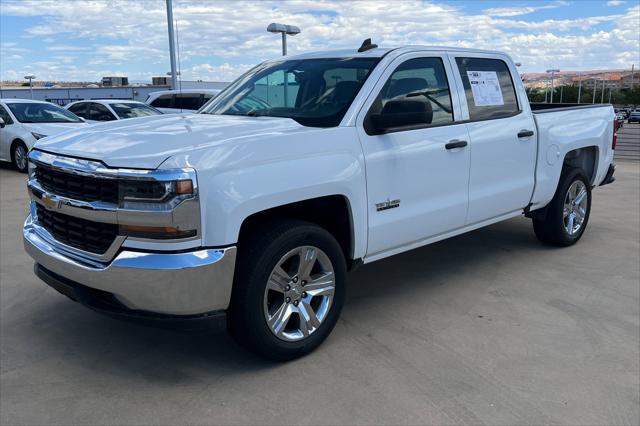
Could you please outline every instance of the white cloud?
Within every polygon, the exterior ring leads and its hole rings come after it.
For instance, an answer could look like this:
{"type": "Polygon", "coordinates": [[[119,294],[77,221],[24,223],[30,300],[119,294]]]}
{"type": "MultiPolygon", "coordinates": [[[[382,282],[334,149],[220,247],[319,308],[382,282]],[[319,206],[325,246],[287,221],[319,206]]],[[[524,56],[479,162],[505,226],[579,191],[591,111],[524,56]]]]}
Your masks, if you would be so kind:
{"type": "Polygon", "coordinates": [[[567,5],[568,3],[564,1],[558,1],[551,4],[544,5],[540,6],[530,6],[510,7],[490,8],[483,11],[486,15],[500,17],[510,17],[524,15],[533,13],[540,10],[549,9],[553,9],[558,7],[567,5]]]}
{"type": "Polygon", "coordinates": [[[607,2],[607,6],[619,6],[625,3],[626,3],[626,1],[620,0],[611,0],[607,2]]]}
{"type": "MultiPolygon", "coordinates": [[[[397,0],[392,3],[381,1],[302,0],[298,1],[216,1],[174,0],[174,18],[178,20],[182,74],[185,79],[230,80],[254,63],[280,55],[279,37],[265,31],[269,22],[292,22],[303,28],[300,35],[288,38],[290,54],[313,50],[350,47],[355,49],[367,36],[383,47],[413,44],[444,45],[504,50],[523,63],[522,71],[542,70],[551,66],[565,69],[580,68],[629,67],[631,62],[639,63],[640,5],[616,14],[568,19],[527,19],[523,16],[539,10],[561,7],[563,2],[541,4],[533,1],[531,6],[494,8],[477,15],[468,14],[456,5],[429,3],[419,0],[397,0]]],[[[38,22],[26,30],[24,36],[51,42],[43,44],[42,51],[17,51],[17,43],[3,43],[0,47],[1,78],[8,78],[10,69],[22,73],[4,58],[11,54],[55,63],[59,67],[48,71],[51,79],[75,79],[78,74],[83,79],[98,79],[105,72],[124,72],[134,81],[169,71],[165,4],[163,0],[128,1],[124,0],[69,1],[59,0],[21,1],[1,0],[3,20],[18,16],[38,16],[38,22]],[[77,58],[76,69],[52,59],[55,54],[77,58]],[[149,68],[142,71],[131,71],[130,61],[143,61],[149,68]]]]}

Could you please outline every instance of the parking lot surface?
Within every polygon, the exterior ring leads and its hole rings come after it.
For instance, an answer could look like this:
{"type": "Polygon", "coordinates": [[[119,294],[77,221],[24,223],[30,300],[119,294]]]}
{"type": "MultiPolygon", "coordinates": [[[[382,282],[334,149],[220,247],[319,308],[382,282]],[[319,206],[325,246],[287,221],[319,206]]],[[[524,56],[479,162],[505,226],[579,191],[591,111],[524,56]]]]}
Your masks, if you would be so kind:
{"type": "Polygon", "coordinates": [[[25,177],[6,167],[0,168],[0,423],[6,424],[500,424],[639,424],[640,341],[640,162],[618,162],[617,182],[595,191],[588,231],[576,246],[563,249],[546,248],[537,242],[528,219],[518,218],[368,265],[350,274],[349,295],[341,318],[332,335],[314,354],[284,365],[262,361],[238,347],[225,333],[183,333],[145,327],[101,316],[65,298],[38,280],[32,272],[32,263],[22,248],[21,227],[27,208],[25,177]]]}

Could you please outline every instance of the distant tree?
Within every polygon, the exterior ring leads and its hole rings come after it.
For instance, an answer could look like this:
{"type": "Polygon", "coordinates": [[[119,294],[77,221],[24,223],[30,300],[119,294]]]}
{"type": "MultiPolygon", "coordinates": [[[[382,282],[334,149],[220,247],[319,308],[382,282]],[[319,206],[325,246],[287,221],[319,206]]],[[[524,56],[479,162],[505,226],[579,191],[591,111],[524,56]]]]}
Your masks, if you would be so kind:
{"type": "Polygon", "coordinates": [[[25,82],[20,85],[23,87],[29,87],[29,83],[27,82],[25,82]]]}

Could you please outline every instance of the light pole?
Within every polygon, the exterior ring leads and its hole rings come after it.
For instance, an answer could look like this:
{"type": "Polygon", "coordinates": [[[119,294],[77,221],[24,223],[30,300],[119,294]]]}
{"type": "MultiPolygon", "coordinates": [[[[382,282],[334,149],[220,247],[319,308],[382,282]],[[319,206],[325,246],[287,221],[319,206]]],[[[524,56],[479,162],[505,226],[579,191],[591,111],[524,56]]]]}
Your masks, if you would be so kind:
{"type": "Polygon", "coordinates": [[[286,36],[291,35],[293,36],[298,34],[302,31],[296,26],[274,23],[270,23],[267,28],[267,31],[273,33],[281,33],[282,37],[282,55],[285,56],[287,55],[287,45],[286,36]]]}
{"type": "Polygon", "coordinates": [[[29,80],[29,84],[30,92],[31,99],[33,99],[32,81],[34,78],[35,80],[35,75],[31,74],[29,74],[23,77],[28,80],[29,80]]]}
{"type": "Polygon", "coordinates": [[[597,87],[597,79],[598,78],[594,77],[594,82],[593,97],[592,104],[595,104],[595,100],[597,87]]]}
{"type": "MultiPolygon", "coordinates": [[[[288,35],[295,36],[301,32],[300,28],[296,26],[276,23],[272,23],[267,26],[267,31],[273,33],[281,33],[282,41],[282,55],[285,56],[287,55],[287,41],[286,36],[288,35]]],[[[288,75],[286,71],[284,73],[284,80],[283,84],[284,94],[284,107],[288,106],[287,105],[288,91],[288,75]]]]}
{"type": "Polygon", "coordinates": [[[171,89],[175,90],[177,85],[176,58],[175,54],[174,29],[173,22],[172,0],[166,0],[167,18],[168,31],[169,45],[170,61],[171,71],[171,89]]]}
{"type": "Polygon", "coordinates": [[[602,104],[604,100],[605,83],[606,77],[606,73],[604,77],[603,76],[602,85],[601,100],[601,104],[602,104]]]}
{"type": "Polygon", "coordinates": [[[550,70],[546,70],[546,72],[551,74],[551,86],[550,103],[553,103],[554,82],[554,74],[560,72],[560,70],[558,69],[548,69],[550,70]]]}
{"type": "Polygon", "coordinates": [[[582,81],[581,74],[578,74],[579,86],[578,99],[577,103],[580,104],[581,93],[581,89],[582,81]]]}

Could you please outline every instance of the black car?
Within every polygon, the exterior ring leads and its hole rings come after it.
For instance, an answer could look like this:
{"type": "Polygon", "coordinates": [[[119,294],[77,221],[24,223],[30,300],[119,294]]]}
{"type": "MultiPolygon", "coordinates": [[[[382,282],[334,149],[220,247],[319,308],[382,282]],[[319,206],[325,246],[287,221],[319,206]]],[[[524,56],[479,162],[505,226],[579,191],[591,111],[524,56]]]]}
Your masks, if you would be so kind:
{"type": "Polygon", "coordinates": [[[640,111],[635,111],[630,114],[628,119],[628,123],[640,123],[640,111]]]}

